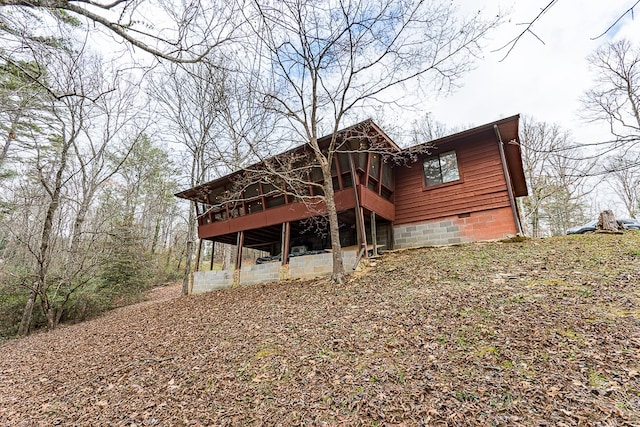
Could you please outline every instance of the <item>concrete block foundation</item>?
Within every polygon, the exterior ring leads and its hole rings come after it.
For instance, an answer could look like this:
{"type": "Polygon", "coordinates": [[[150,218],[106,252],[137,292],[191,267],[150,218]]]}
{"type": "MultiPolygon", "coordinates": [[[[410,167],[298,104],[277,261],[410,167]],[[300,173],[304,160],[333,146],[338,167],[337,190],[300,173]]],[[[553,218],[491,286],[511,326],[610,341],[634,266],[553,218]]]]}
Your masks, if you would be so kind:
{"type": "MultiPolygon", "coordinates": [[[[331,252],[323,254],[309,255],[290,258],[289,265],[282,266],[277,262],[244,266],[239,272],[229,270],[223,271],[197,271],[192,274],[192,285],[191,294],[197,294],[232,287],[236,285],[245,285],[291,279],[307,279],[317,277],[327,276],[332,273],[333,263],[331,252]]],[[[353,251],[346,251],[341,254],[347,275],[352,272],[356,261],[357,253],[353,251]]]]}
{"type": "Polygon", "coordinates": [[[517,234],[511,208],[500,208],[491,210],[475,212],[457,215],[421,223],[403,224],[394,226],[394,248],[399,249],[426,246],[436,246],[505,238],[517,234]]]}

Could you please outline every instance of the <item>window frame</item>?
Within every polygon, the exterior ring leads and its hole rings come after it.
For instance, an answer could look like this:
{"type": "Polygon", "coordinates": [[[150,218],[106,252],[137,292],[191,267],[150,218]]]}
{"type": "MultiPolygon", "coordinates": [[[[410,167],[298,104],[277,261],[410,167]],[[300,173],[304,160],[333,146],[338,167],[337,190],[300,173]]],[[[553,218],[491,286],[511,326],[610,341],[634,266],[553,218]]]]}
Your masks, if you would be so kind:
{"type": "Polygon", "coordinates": [[[440,153],[431,155],[426,157],[422,159],[422,168],[421,172],[422,176],[422,182],[423,190],[430,190],[447,186],[459,184],[464,182],[463,176],[463,172],[460,164],[460,160],[457,149],[450,149],[440,153]],[[458,178],[450,181],[442,182],[435,184],[427,185],[427,178],[425,172],[425,163],[430,160],[434,159],[438,159],[438,163],[440,170],[440,178],[443,179],[442,166],[442,156],[452,153],[455,155],[457,171],[458,178]]]}

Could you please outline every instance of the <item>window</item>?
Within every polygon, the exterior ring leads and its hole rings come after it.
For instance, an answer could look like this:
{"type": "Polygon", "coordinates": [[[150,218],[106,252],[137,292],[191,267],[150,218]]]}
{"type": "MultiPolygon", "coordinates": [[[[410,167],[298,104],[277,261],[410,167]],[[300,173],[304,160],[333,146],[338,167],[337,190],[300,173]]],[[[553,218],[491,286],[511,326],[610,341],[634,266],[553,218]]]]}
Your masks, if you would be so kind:
{"type": "Polygon", "coordinates": [[[338,153],[338,159],[341,172],[342,173],[350,172],[351,168],[350,167],[350,163],[349,158],[350,154],[348,153],[338,153]]]}
{"type": "Polygon", "coordinates": [[[393,173],[391,165],[388,163],[384,162],[382,168],[382,182],[383,186],[385,186],[390,189],[393,188],[393,173]]]}
{"type": "Polygon", "coordinates": [[[427,187],[449,182],[455,181],[460,179],[456,154],[455,151],[450,151],[425,159],[423,164],[425,181],[427,187]]]}

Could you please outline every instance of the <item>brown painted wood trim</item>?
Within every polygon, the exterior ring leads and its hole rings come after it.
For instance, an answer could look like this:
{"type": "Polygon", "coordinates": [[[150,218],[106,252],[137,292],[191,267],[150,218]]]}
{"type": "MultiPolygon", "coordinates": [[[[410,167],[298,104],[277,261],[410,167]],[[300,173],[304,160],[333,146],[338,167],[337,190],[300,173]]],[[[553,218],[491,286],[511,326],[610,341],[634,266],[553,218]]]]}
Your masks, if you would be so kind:
{"type": "Polygon", "coordinates": [[[361,206],[372,212],[376,212],[380,216],[390,221],[394,221],[395,217],[395,205],[390,201],[386,199],[362,185],[358,185],[361,206]]]}
{"type": "MultiPolygon", "coordinates": [[[[258,212],[208,224],[202,224],[198,226],[198,234],[199,238],[209,238],[241,231],[255,229],[280,224],[284,222],[291,222],[319,215],[321,215],[327,211],[323,203],[319,203],[314,208],[310,208],[301,202],[297,202],[263,210],[258,212]]],[[[355,208],[355,199],[353,189],[349,188],[348,189],[337,191],[334,198],[338,211],[344,211],[355,208]]]]}

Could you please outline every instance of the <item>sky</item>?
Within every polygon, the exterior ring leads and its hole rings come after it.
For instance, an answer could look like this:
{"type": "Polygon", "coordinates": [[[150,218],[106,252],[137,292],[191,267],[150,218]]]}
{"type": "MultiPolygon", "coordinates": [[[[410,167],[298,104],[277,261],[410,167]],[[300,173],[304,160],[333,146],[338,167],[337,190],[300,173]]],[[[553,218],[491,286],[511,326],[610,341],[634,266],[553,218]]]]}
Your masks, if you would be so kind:
{"type": "Polygon", "coordinates": [[[581,107],[580,99],[583,93],[592,86],[593,76],[590,72],[586,58],[600,46],[610,40],[625,37],[631,40],[640,40],[640,5],[636,11],[639,15],[635,20],[628,15],[607,35],[596,40],[592,40],[614,23],[617,18],[634,4],[637,0],[558,0],[531,29],[542,41],[527,33],[505,59],[506,49],[496,52],[490,52],[505,44],[523,30],[525,26],[518,24],[529,22],[548,4],[549,0],[514,1],[502,0],[463,1],[465,9],[482,10],[486,13],[496,13],[500,8],[504,11],[511,11],[505,23],[492,36],[476,69],[467,74],[459,83],[461,87],[449,96],[432,100],[426,107],[433,115],[435,119],[451,126],[469,124],[479,125],[518,113],[532,116],[537,120],[555,123],[571,131],[577,141],[586,143],[606,139],[608,135],[602,125],[590,125],[578,115],[581,107]]]}
{"type": "MultiPolygon", "coordinates": [[[[625,37],[631,40],[640,40],[640,3],[637,7],[638,16],[634,20],[629,13],[605,36],[592,40],[603,32],[638,0],[558,0],[531,28],[535,35],[525,34],[505,59],[506,50],[493,51],[507,43],[523,30],[528,22],[534,19],[551,0],[452,0],[462,13],[474,14],[479,10],[488,17],[495,16],[500,10],[505,16],[505,21],[487,40],[482,57],[478,59],[476,68],[457,82],[460,86],[453,93],[425,99],[420,108],[423,112],[430,112],[434,119],[452,128],[465,128],[483,124],[516,114],[528,115],[539,121],[554,123],[570,131],[577,142],[586,144],[610,139],[605,125],[588,123],[580,117],[580,99],[584,92],[592,86],[593,77],[588,67],[587,56],[609,40],[625,37]]],[[[604,185],[599,185],[594,196],[598,209],[613,208],[617,213],[624,214],[616,204],[611,189],[604,185]]]]}
{"type": "MultiPolygon", "coordinates": [[[[590,123],[580,117],[581,97],[593,84],[593,77],[588,66],[587,57],[601,45],[623,37],[633,41],[640,40],[640,3],[635,10],[635,20],[629,13],[605,36],[592,40],[603,32],[634,4],[637,0],[558,0],[534,25],[532,30],[542,41],[530,34],[524,35],[510,54],[505,58],[506,50],[491,52],[510,41],[525,28],[521,23],[528,23],[548,4],[549,0],[510,1],[506,0],[458,0],[462,10],[481,10],[485,13],[509,12],[507,20],[492,36],[476,68],[459,81],[460,87],[448,96],[436,98],[426,102],[424,108],[432,113],[434,119],[450,126],[479,125],[516,114],[528,115],[539,121],[555,123],[570,131],[576,142],[585,144],[609,139],[606,125],[590,123]]],[[[613,209],[618,216],[626,214],[607,183],[599,183],[592,195],[592,210],[613,209]]]]}

